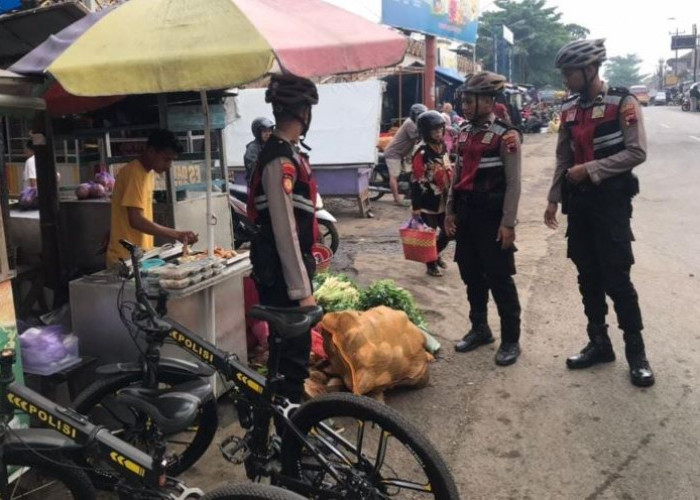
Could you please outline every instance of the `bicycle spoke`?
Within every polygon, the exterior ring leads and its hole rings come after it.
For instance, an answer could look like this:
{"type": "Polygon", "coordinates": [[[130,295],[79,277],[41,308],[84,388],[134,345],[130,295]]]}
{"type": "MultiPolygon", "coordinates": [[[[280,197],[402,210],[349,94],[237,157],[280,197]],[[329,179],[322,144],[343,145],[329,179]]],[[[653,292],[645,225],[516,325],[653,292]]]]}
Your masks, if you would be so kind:
{"type": "Polygon", "coordinates": [[[373,472],[372,473],[372,477],[376,477],[384,463],[386,456],[387,447],[388,443],[388,438],[392,436],[386,431],[382,431],[380,435],[376,459],[373,472]]]}
{"type": "Polygon", "coordinates": [[[365,423],[364,421],[358,420],[357,441],[356,456],[358,464],[362,458],[362,448],[364,439],[365,423]]]}
{"type": "Polygon", "coordinates": [[[423,485],[413,482],[405,480],[399,479],[383,479],[381,483],[388,486],[393,486],[401,489],[405,489],[422,492],[433,493],[429,484],[423,485]]]}

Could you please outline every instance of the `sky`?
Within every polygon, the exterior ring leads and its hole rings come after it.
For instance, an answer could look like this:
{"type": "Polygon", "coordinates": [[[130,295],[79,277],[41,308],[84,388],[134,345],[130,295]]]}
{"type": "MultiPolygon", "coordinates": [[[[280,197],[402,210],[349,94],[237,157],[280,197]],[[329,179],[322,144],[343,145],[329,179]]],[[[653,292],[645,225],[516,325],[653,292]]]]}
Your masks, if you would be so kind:
{"type": "MultiPolygon", "coordinates": [[[[666,0],[650,2],[639,0],[546,0],[549,7],[557,7],[565,23],[575,23],[584,26],[590,30],[592,38],[606,38],[608,57],[636,53],[643,59],[641,69],[643,74],[655,73],[660,58],[668,59],[674,57],[674,52],[670,50],[671,42],[669,32],[678,30],[687,34],[692,33],[692,24],[697,22],[700,30],[700,0],[666,0]]],[[[342,7],[375,21],[379,21],[381,10],[381,0],[324,0],[330,3],[342,7]]],[[[481,11],[497,10],[492,0],[481,0],[481,11]]]]}

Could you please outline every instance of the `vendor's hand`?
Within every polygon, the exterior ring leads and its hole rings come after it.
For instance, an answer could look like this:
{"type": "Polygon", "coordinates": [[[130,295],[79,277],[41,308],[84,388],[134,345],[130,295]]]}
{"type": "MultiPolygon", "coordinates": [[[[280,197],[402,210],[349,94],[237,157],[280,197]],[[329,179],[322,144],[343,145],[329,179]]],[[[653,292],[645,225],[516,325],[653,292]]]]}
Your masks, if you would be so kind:
{"type": "Polygon", "coordinates": [[[501,249],[505,250],[511,247],[515,240],[515,232],[514,228],[504,226],[500,226],[498,230],[496,241],[501,242],[501,249]]]}
{"type": "Polygon", "coordinates": [[[198,242],[198,235],[191,231],[176,231],[175,239],[179,241],[185,245],[192,245],[198,242]]]}
{"type": "Polygon", "coordinates": [[[551,229],[556,230],[559,226],[556,216],[558,209],[558,203],[549,202],[545,211],[544,216],[544,221],[545,225],[551,229]]]}
{"type": "Polygon", "coordinates": [[[566,171],[566,177],[571,183],[578,184],[588,179],[589,177],[588,171],[584,165],[579,164],[574,166],[570,168],[566,171]]]}
{"type": "Polygon", "coordinates": [[[314,306],[317,304],[313,295],[311,295],[299,301],[299,305],[302,307],[307,306],[314,306]]]}
{"type": "Polygon", "coordinates": [[[448,215],[445,219],[444,225],[447,236],[452,237],[455,235],[456,231],[456,225],[455,216],[453,215],[448,215]]]}
{"type": "Polygon", "coordinates": [[[414,219],[420,219],[422,218],[422,214],[421,210],[412,210],[412,215],[414,219]]]}

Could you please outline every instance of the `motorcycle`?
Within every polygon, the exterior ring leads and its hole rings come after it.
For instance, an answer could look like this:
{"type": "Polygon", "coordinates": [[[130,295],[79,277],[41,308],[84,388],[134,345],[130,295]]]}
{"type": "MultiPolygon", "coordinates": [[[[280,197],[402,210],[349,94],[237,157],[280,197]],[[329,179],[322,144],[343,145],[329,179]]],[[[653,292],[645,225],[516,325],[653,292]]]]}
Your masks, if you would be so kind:
{"type": "MultiPolygon", "coordinates": [[[[248,187],[228,182],[229,198],[229,205],[231,209],[233,229],[234,233],[234,248],[238,250],[245,242],[250,242],[255,234],[256,230],[255,226],[249,218],[247,213],[248,187]]],[[[339,246],[339,235],[336,227],[337,219],[324,208],[320,193],[316,200],[316,210],[315,214],[319,227],[319,240],[318,242],[330,248],[335,255],[339,246]]]]}
{"type": "Polygon", "coordinates": [[[681,106],[682,111],[690,111],[690,101],[689,97],[685,96],[684,96],[682,101],[681,106]]]}
{"type": "MultiPolygon", "coordinates": [[[[383,197],[383,195],[391,192],[389,181],[390,179],[389,173],[383,153],[379,153],[377,163],[374,167],[370,175],[369,185],[370,197],[370,201],[376,201],[383,197]]],[[[398,183],[399,193],[408,199],[411,194],[411,173],[404,171],[398,176],[398,183]]]]}

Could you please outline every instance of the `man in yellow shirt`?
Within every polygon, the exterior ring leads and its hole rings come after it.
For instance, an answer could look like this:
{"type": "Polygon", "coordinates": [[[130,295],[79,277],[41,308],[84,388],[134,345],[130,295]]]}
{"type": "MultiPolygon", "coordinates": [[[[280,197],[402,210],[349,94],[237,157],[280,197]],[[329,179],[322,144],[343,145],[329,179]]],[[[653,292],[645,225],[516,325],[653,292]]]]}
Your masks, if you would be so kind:
{"type": "Polygon", "coordinates": [[[109,245],[107,251],[107,268],[111,267],[118,262],[120,258],[128,258],[129,254],[119,243],[119,239],[125,239],[147,251],[153,247],[153,235],[180,241],[185,244],[197,243],[198,236],[191,231],[180,231],[153,223],[153,206],[154,172],[160,174],[170,169],[173,161],[182,148],[174,134],[167,130],[157,130],[149,136],[145,152],[137,159],[126,165],[117,176],[111,200],[111,227],[109,245]]]}

